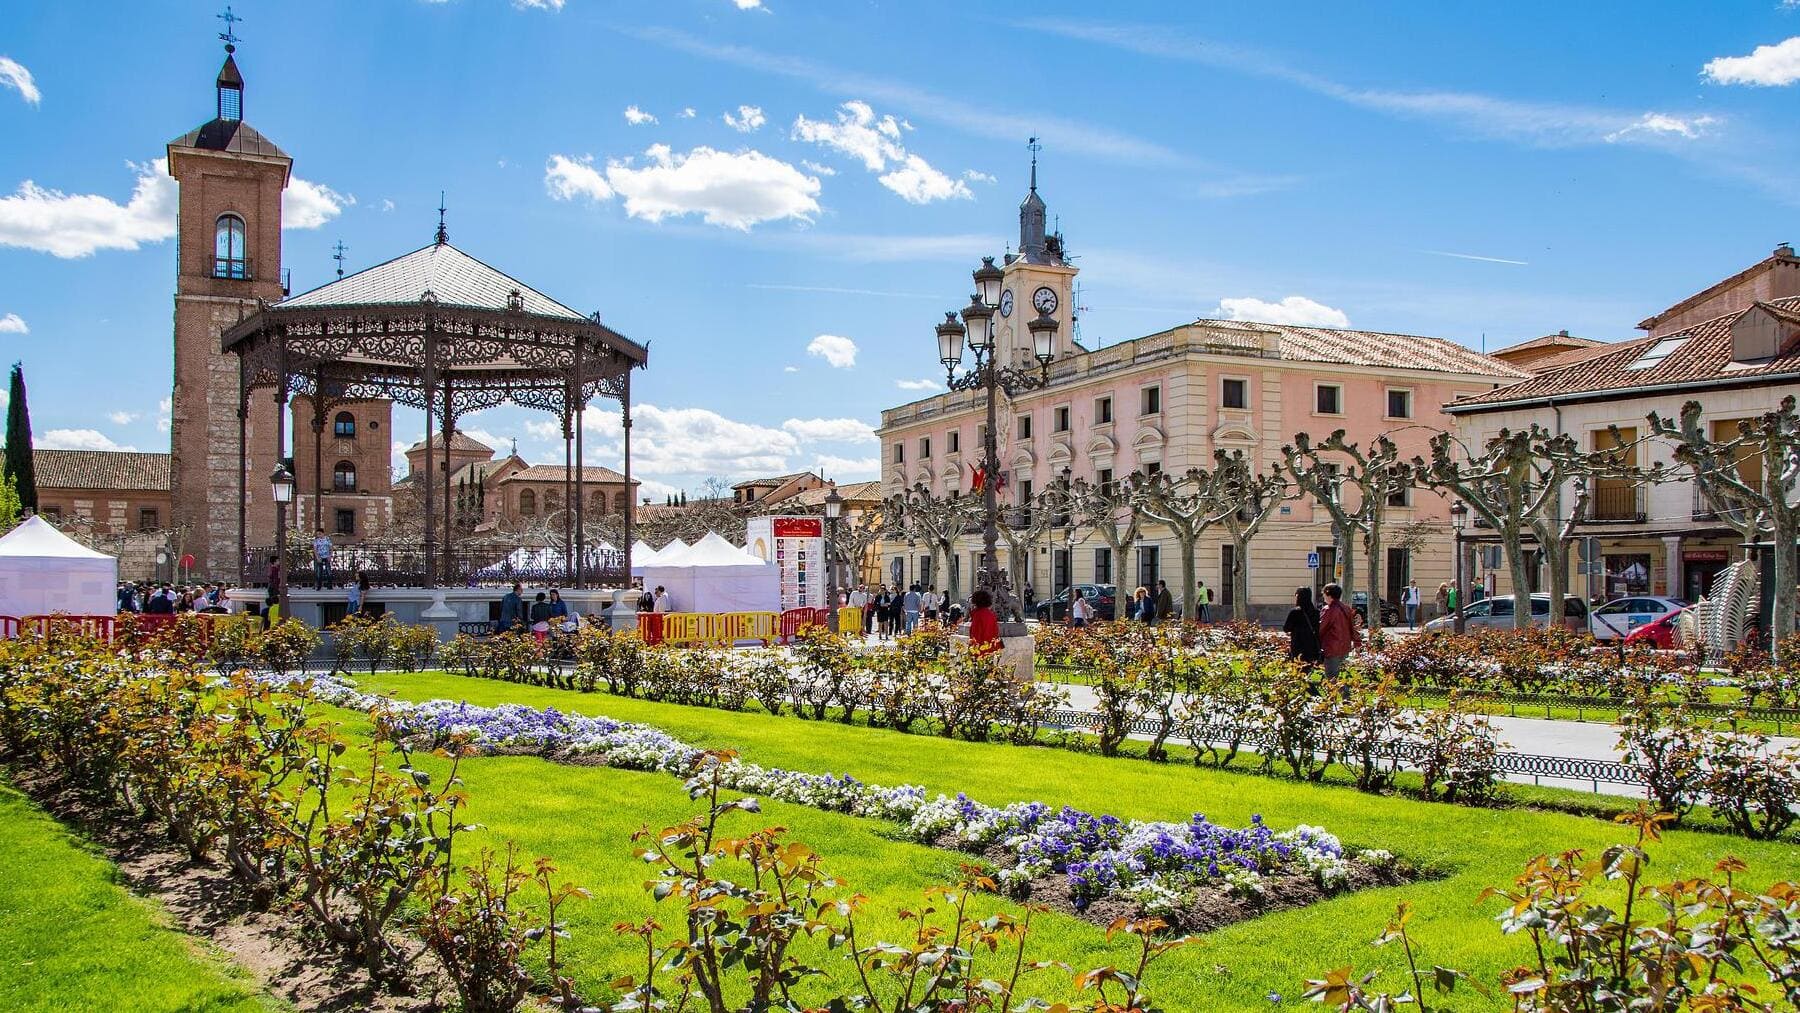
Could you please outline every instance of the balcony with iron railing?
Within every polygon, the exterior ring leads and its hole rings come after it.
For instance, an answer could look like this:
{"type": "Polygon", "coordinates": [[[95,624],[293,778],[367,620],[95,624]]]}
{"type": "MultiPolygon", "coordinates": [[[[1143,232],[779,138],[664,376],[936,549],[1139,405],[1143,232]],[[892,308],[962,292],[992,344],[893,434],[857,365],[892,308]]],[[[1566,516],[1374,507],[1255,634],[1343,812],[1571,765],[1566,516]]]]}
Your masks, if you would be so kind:
{"type": "Polygon", "coordinates": [[[254,276],[251,261],[247,258],[216,257],[212,269],[212,277],[219,279],[234,280],[254,280],[254,276]]]}
{"type": "Polygon", "coordinates": [[[1745,511],[1735,508],[1722,510],[1708,497],[1698,483],[1694,483],[1692,519],[1696,521],[1720,521],[1730,523],[1739,518],[1745,511]]]}
{"type": "Polygon", "coordinates": [[[1641,483],[1616,479],[1603,479],[1596,482],[1589,510],[1589,520],[1600,523],[1642,523],[1646,518],[1646,487],[1641,483]]]}

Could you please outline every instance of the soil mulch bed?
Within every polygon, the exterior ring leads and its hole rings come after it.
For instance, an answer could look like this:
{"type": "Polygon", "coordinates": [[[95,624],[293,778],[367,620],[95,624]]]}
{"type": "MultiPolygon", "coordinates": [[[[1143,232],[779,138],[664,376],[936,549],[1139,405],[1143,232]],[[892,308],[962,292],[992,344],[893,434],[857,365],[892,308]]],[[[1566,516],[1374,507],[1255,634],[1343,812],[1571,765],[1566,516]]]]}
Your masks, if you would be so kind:
{"type": "MultiPolygon", "coordinates": [[[[133,893],[159,904],[182,932],[202,940],[252,976],[266,991],[302,1013],[335,1013],[354,1010],[375,1013],[436,1013],[455,998],[433,955],[423,952],[405,967],[410,994],[402,995],[371,981],[365,972],[278,902],[260,911],[251,895],[223,864],[193,862],[154,828],[128,827],[94,810],[81,796],[26,768],[12,767],[7,779],[60,821],[79,830],[118,866],[122,883],[133,893]]],[[[402,952],[410,955],[423,947],[416,939],[396,939],[402,952]]]]}

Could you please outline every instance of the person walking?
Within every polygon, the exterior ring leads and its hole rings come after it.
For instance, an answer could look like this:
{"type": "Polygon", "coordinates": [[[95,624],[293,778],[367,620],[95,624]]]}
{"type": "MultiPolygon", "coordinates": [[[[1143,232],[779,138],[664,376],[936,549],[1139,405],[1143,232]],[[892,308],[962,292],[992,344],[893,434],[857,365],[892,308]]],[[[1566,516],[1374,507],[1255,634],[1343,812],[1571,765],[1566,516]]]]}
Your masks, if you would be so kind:
{"type": "Polygon", "coordinates": [[[922,616],[925,621],[934,623],[938,621],[940,607],[942,603],[942,597],[937,591],[935,586],[929,586],[922,598],[922,616]]]}
{"type": "Polygon", "coordinates": [[[658,585],[654,591],[653,612],[666,614],[674,612],[672,597],[663,585],[658,585]]]}
{"type": "Polygon", "coordinates": [[[502,597],[498,626],[499,632],[514,632],[524,623],[524,604],[522,594],[522,584],[515,582],[508,593],[502,597]]]}
{"type": "Polygon", "coordinates": [[[1448,582],[1440,582],[1435,598],[1438,615],[1448,615],[1451,610],[1451,603],[1450,588],[1448,582]]]}
{"type": "Polygon", "coordinates": [[[1197,620],[1201,623],[1208,623],[1208,609],[1213,599],[1212,591],[1203,580],[1199,580],[1196,592],[1197,620]]]}
{"type": "Polygon", "coordinates": [[[1409,629],[1416,630],[1421,599],[1421,591],[1415,578],[1408,585],[1402,593],[1409,629]]]}
{"type": "Polygon", "coordinates": [[[366,572],[359,572],[347,591],[347,612],[351,615],[360,615],[363,611],[366,592],[369,590],[369,579],[366,572]]]}
{"type": "Polygon", "coordinates": [[[1165,622],[1175,619],[1172,595],[1167,586],[1166,581],[1158,579],[1157,584],[1157,589],[1154,600],[1153,624],[1165,622]]]}
{"type": "Polygon", "coordinates": [[[905,624],[905,634],[912,635],[917,629],[923,609],[923,596],[919,585],[915,583],[910,586],[902,601],[905,624]]]}
{"type": "Polygon", "coordinates": [[[1337,678],[1350,651],[1362,643],[1362,634],[1357,626],[1355,614],[1342,600],[1343,589],[1337,582],[1325,584],[1323,589],[1326,600],[1325,608],[1320,612],[1319,629],[1320,648],[1325,674],[1329,678],[1337,678]]]}
{"type": "Polygon", "coordinates": [[[329,536],[319,526],[312,544],[314,556],[313,563],[313,575],[315,583],[315,590],[322,590],[333,585],[331,570],[331,564],[333,545],[329,536]]]}
{"type": "Polygon", "coordinates": [[[1289,638],[1288,660],[1299,662],[1309,668],[1316,666],[1321,660],[1320,643],[1320,616],[1313,599],[1312,588],[1302,585],[1295,590],[1295,604],[1288,614],[1283,627],[1289,638]]]}
{"type": "Polygon", "coordinates": [[[1074,589],[1072,593],[1072,600],[1070,608],[1070,624],[1076,628],[1086,628],[1093,616],[1093,607],[1082,592],[1078,589],[1074,589]]]}

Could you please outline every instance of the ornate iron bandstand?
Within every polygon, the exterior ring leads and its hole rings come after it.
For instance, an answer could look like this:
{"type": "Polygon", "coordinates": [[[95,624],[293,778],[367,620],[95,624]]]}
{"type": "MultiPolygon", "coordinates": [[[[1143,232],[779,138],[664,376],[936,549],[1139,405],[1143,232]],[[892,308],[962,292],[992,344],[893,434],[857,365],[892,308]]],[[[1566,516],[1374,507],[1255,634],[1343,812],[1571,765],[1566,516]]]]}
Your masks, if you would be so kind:
{"type": "MultiPolygon", "coordinates": [[[[508,403],[549,412],[560,420],[568,463],[583,461],[582,424],[587,404],[596,397],[618,401],[623,425],[623,476],[628,495],[631,487],[631,371],[647,365],[647,348],[454,248],[441,227],[434,244],[274,305],[266,305],[222,334],[223,351],[238,356],[240,382],[238,537],[239,558],[248,560],[246,423],[254,390],[271,390],[276,404],[276,458],[290,456],[285,428],[290,396],[308,396],[320,421],[335,403],[383,398],[424,411],[426,420],[423,486],[424,533],[416,566],[390,561],[386,581],[433,588],[473,580],[480,558],[456,551],[450,469],[440,466],[438,440],[447,446],[460,416],[508,403]]],[[[624,512],[622,560],[606,566],[592,562],[583,529],[584,468],[575,465],[564,472],[572,487],[563,516],[563,555],[572,587],[627,585],[633,503],[624,512]]]]}

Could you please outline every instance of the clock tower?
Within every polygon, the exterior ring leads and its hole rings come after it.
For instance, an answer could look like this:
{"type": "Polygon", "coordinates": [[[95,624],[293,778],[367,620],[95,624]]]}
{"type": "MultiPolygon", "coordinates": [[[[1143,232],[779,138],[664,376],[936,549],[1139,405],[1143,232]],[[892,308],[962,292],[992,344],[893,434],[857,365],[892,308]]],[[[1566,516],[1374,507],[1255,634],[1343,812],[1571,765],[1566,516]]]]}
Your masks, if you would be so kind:
{"type": "Polygon", "coordinates": [[[1058,358],[1076,352],[1073,334],[1073,283],[1079,269],[1066,261],[1062,235],[1047,230],[1047,207],[1037,190],[1037,152],[1041,147],[1033,137],[1029,146],[1032,152],[1030,189],[1019,210],[1020,232],[1018,252],[1006,257],[999,315],[996,325],[999,361],[1007,364],[1036,366],[1027,323],[1042,313],[1057,321],[1055,353],[1058,358]]]}
{"type": "Polygon", "coordinates": [[[274,468],[278,409],[267,388],[254,392],[243,418],[249,473],[239,473],[237,448],[240,420],[239,364],[221,350],[221,332],[257,310],[259,303],[281,300],[281,199],[291,175],[292,158],[243,120],[244,84],[228,38],[226,58],[215,81],[215,117],[167,144],[167,171],[178,181],[177,282],[174,303],[174,364],[171,403],[171,485],[173,518],[186,552],[195,555],[197,575],[234,580],[240,573],[237,545],[240,495],[246,502],[249,545],[269,545],[273,542],[274,508],[268,476],[274,468]]]}

